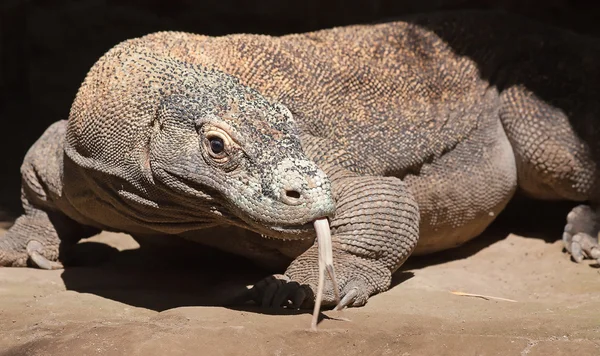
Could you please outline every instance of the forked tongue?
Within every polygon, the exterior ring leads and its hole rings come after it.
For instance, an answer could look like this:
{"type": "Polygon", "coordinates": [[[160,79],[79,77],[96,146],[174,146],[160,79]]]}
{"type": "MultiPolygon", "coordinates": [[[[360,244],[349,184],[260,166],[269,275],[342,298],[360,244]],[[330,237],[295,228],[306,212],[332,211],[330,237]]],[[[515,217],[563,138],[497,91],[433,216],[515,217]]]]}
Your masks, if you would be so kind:
{"type": "Polygon", "coordinates": [[[338,286],[333,265],[332,242],[329,224],[327,218],[323,218],[315,220],[314,225],[316,232],[317,239],[319,260],[318,259],[319,273],[319,277],[316,297],[311,325],[311,329],[315,331],[317,330],[317,325],[320,308],[322,302],[325,278],[325,274],[328,275],[332,283],[337,305],[340,301],[340,298],[338,286]]]}

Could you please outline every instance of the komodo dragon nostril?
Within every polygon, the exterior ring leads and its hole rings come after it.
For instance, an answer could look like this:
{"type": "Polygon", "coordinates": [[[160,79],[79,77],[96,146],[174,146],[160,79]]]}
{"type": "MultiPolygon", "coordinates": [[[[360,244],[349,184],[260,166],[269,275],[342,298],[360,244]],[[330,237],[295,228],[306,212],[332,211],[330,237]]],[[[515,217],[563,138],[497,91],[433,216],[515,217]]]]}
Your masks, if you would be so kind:
{"type": "Polygon", "coordinates": [[[282,189],[281,196],[283,202],[288,205],[299,205],[301,202],[301,193],[296,189],[282,189]]]}
{"type": "Polygon", "coordinates": [[[300,194],[298,191],[292,190],[287,190],[286,192],[286,196],[290,198],[297,199],[299,199],[301,195],[300,194]]]}

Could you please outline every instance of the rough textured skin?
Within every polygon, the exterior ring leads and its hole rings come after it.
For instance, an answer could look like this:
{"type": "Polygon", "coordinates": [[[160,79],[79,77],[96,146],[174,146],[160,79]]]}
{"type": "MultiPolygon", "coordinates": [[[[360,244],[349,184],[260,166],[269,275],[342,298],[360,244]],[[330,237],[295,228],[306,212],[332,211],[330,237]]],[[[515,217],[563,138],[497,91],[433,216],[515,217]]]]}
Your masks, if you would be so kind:
{"type": "MultiPolygon", "coordinates": [[[[178,236],[243,255],[270,266],[289,266],[284,274],[257,284],[252,297],[266,305],[286,303],[312,305],[317,278],[317,253],[310,222],[322,216],[330,216],[334,245],[334,259],[342,295],[354,295],[349,305],[363,305],[372,294],[388,290],[392,275],[412,253],[423,254],[455,247],[480,234],[502,210],[518,188],[537,198],[597,202],[598,112],[600,46],[597,41],[504,15],[467,12],[413,16],[402,21],[373,25],[362,25],[277,37],[244,34],[216,37],[166,31],[119,43],[94,65],[78,92],[68,121],[55,123],[29,151],[22,169],[26,212],[0,242],[0,265],[24,266],[27,261],[26,243],[37,239],[44,247],[42,254],[56,261],[59,241],[68,245],[101,229],[128,232],[142,243],[170,242],[178,236]],[[224,153],[210,152],[215,135],[224,141],[224,153]]],[[[569,251],[577,233],[595,234],[597,227],[566,225],[564,237],[569,251]]],[[[572,221],[595,221],[595,212],[581,208],[569,215],[572,221]]],[[[590,257],[594,242],[582,252],[590,257]]],[[[324,304],[333,303],[330,289],[324,304]]]]}

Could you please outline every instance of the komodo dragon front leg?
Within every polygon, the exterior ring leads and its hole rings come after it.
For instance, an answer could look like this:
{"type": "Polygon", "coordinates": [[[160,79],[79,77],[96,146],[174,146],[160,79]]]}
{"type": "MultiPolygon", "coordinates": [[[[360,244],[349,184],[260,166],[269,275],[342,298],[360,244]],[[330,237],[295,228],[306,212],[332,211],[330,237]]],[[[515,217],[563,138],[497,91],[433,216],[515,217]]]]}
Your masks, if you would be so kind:
{"type": "Polygon", "coordinates": [[[29,203],[24,201],[26,213],[17,219],[11,228],[0,240],[0,266],[25,267],[30,262],[43,269],[58,269],[62,268],[62,264],[56,261],[59,255],[60,238],[61,230],[58,226],[52,223],[50,215],[44,211],[31,207],[29,203]]]}
{"type": "Polygon", "coordinates": [[[80,239],[94,235],[98,230],[80,225],[61,213],[53,211],[44,211],[33,206],[23,197],[23,205],[25,209],[25,214],[19,217],[4,236],[0,237],[0,266],[11,267],[25,267],[31,264],[42,269],[62,269],[63,265],[59,260],[59,255],[63,249],[75,244],[80,239]]]}
{"type": "MultiPolygon", "coordinates": [[[[309,155],[327,174],[331,180],[337,206],[335,216],[331,222],[335,272],[340,290],[341,301],[335,308],[363,306],[370,296],[389,290],[392,275],[406,260],[411,254],[416,246],[419,236],[419,213],[416,201],[405,183],[395,177],[361,176],[351,172],[343,167],[353,164],[347,154],[321,139],[304,136],[302,141],[309,155]],[[321,156],[320,152],[328,152],[321,156]]],[[[293,306],[310,307],[314,302],[318,279],[318,251],[316,243],[292,262],[283,275],[271,276],[257,283],[251,291],[253,299],[264,306],[280,307],[291,301],[293,306]]],[[[331,306],[336,304],[332,283],[327,281],[324,294],[323,305],[331,306]]]]}
{"type": "Polygon", "coordinates": [[[42,269],[59,269],[64,268],[59,260],[59,253],[83,238],[89,237],[101,231],[92,227],[81,225],[65,215],[52,203],[61,192],[61,168],[63,158],[62,149],[64,143],[62,139],[66,128],[66,121],[60,121],[51,125],[27,153],[21,168],[23,186],[21,199],[24,212],[0,239],[0,266],[24,267],[32,264],[42,269]]]}

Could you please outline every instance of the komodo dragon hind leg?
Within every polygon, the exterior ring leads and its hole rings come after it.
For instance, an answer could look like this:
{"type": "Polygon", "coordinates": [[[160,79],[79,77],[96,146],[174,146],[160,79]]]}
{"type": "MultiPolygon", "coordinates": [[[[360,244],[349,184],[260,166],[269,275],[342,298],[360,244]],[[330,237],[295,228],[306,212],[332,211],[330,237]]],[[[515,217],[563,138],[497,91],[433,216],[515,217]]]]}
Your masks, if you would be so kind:
{"type": "Polygon", "coordinates": [[[563,237],[564,246],[576,262],[582,262],[584,258],[596,259],[600,264],[600,246],[598,238],[598,234],[600,231],[600,218],[597,212],[593,210],[590,206],[584,205],[577,205],[567,216],[567,222],[564,228],[563,237]]]}
{"type": "MultiPolygon", "coordinates": [[[[556,107],[521,86],[514,86],[503,93],[503,103],[500,113],[500,117],[515,154],[519,185],[522,191],[531,197],[546,200],[568,200],[578,202],[590,201],[594,204],[598,202],[599,195],[597,186],[600,179],[598,168],[598,159],[594,152],[598,152],[597,139],[585,135],[597,132],[597,124],[595,119],[600,111],[591,105],[580,105],[591,111],[581,112],[578,105],[573,106],[573,111],[556,107]]],[[[600,259],[600,251],[597,238],[600,227],[599,210],[586,205],[578,205],[568,214],[562,237],[566,248],[575,262],[580,262],[585,258],[600,259]]],[[[563,104],[571,102],[574,97],[564,97],[564,89],[547,87],[555,90],[556,96],[563,104]]],[[[563,83],[559,76],[561,72],[557,71],[554,83],[563,83]]],[[[535,74],[534,67],[525,68],[535,74]]],[[[536,57],[546,58],[540,54],[536,57]]],[[[543,76],[533,76],[539,79],[543,76]]]]}

